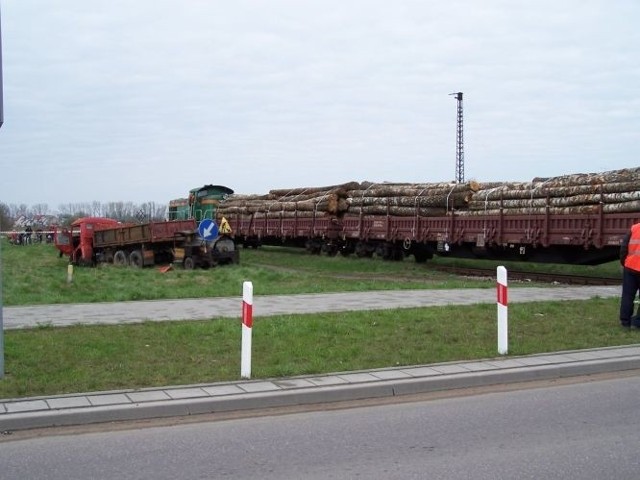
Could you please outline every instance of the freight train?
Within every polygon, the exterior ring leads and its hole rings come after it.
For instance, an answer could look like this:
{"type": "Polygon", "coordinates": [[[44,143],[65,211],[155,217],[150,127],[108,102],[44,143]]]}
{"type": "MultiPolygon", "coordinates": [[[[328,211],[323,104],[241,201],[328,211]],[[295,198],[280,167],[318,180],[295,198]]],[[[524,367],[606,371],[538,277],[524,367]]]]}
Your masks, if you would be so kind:
{"type": "Polygon", "coordinates": [[[640,168],[629,170],[539,179],[524,184],[476,185],[472,187],[450,184],[388,184],[344,185],[329,187],[272,191],[256,200],[256,196],[231,196],[221,203],[218,213],[229,221],[236,243],[246,246],[279,245],[306,248],[309,252],[367,257],[377,255],[388,260],[399,260],[412,255],[416,262],[424,262],[436,255],[456,257],[595,265],[618,259],[621,241],[632,224],[640,220],[640,168]]]}
{"type": "Polygon", "coordinates": [[[167,221],[148,222],[139,224],[124,224],[112,219],[99,217],[85,217],[77,220],[68,228],[57,228],[54,233],[54,243],[61,255],[68,255],[71,264],[82,265],[95,265],[101,263],[112,263],[118,265],[128,265],[139,268],[154,265],[179,264],[186,269],[207,268],[222,264],[239,262],[239,254],[226,224],[221,228],[215,223],[217,204],[234,191],[227,187],[219,185],[206,185],[190,191],[188,199],[180,199],[172,201],[169,206],[169,217],[167,221]]]}
{"type": "Polygon", "coordinates": [[[412,255],[417,263],[425,262],[435,255],[465,258],[519,260],[525,261],[595,265],[618,259],[622,238],[633,223],[640,221],[640,213],[579,215],[548,214],[507,216],[503,214],[472,217],[457,215],[453,210],[449,215],[442,217],[416,216],[411,218],[388,215],[363,215],[328,218],[323,216],[312,218],[256,218],[252,216],[234,215],[228,217],[236,242],[250,248],[265,245],[279,245],[305,248],[311,253],[354,255],[361,257],[379,256],[387,260],[400,260],[412,255]]]}

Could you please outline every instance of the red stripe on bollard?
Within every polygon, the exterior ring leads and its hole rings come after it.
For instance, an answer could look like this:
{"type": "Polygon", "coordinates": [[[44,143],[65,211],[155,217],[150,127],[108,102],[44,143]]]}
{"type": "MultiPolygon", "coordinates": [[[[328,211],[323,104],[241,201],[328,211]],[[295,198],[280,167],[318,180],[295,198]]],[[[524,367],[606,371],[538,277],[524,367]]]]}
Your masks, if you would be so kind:
{"type": "Polygon", "coordinates": [[[507,306],[508,300],[508,293],[507,286],[499,283],[497,285],[497,302],[502,305],[507,306]]]}
{"type": "Polygon", "coordinates": [[[249,328],[252,328],[252,305],[245,302],[243,302],[242,306],[242,310],[243,324],[249,328]]]}

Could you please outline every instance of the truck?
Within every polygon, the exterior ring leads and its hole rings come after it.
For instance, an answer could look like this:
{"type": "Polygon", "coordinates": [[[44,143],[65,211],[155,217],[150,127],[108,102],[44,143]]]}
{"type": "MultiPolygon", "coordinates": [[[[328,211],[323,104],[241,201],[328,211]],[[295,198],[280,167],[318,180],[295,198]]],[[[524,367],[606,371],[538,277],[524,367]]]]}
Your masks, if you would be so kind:
{"type": "MultiPolygon", "coordinates": [[[[54,244],[61,255],[67,255],[71,264],[94,266],[101,263],[110,263],[123,266],[127,265],[138,268],[156,265],[178,264],[186,269],[201,268],[209,268],[217,265],[239,262],[239,253],[227,228],[218,229],[215,220],[217,200],[234,191],[227,187],[210,185],[191,190],[186,209],[164,221],[152,221],[139,224],[119,222],[113,219],[101,217],[87,217],[79,218],[66,228],[56,228],[54,232],[54,244]]],[[[226,220],[222,219],[223,225],[227,225],[226,220]]]]}

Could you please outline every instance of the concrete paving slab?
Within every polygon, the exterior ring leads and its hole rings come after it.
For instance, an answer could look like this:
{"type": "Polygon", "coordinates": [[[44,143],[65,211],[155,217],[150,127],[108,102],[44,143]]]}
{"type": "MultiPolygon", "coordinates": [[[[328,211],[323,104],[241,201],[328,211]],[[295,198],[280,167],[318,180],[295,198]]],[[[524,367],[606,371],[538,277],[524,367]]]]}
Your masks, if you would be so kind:
{"type": "Polygon", "coordinates": [[[467,373],[468,371],[463,365],[451,364],[445,365],[435,365],[429,368],[434,370],[443,374],[467,373]]]}
{"type": "Polygon", "coordinates": [[[499,368],[518,368],[523,366],[527,364],[525,363],[520,361],[520,359],[503,359],[492,362],[499,366],[499,368]]]}
{"type": "Polygon", "coordinates": [[[437,376],[444,374],[440,371],[430,367],[417,367],[413,368],[404,368],[403,371],[413,377],[420,377],[437,376]]]}
{"type": "Polygon", "coordinates": [[[361,373],[350,373],[337,375],[341,378],[345,380],[350,383],[358,383],[371,382],[379,379],[369,373],[365,373],[359,372],[361,373]]]}
{"type": "Polygon", "coordinates": [[[382,370],[378,371],[373,371],[369,373],[373,376],[381,380],[391,380],[405,378],[411,378],[411,375],[407,373],[402,370],[382,370]]]}
{"type": "Polygon", "coordinates": [[[32,401],[26,400],[24,401],[18,401],[5,404],[6,411],[7,413],[24,412],[31,412],[43,410],[48,410],[49,407],[45,400],[38,400],[32,401]]]}
{"type": "Polygon", "coordinates": [[[64,409],[82,407],[90,407],[91,405],[87,397],[83,396],[74,396],[70,397],[63,397],[53,398],[46,400],[46,401],[50,409],[64,409]]]}
{"type": "Polygon", "coordinates": [[[522,365],[529,366],[544,365],[553,363],[545,358],[537,357],[519,357],[516,361],[522,365]]]}
{"type": "Polygon", "coordinates": [[[222,385],[218,386],[201,387],[208,395],[213,396],[221,396],[238,394],[247,393],[236,385],[222,385]]]}
{"type": "Polygon", "coordinates": [[[344,384],[349,383],[344,379],[340,378],[339,376],[333,375],[323,376],[308,378],[309,382],[310,382],[317,386],[328,386],[344,384]]]}
{"type": "Polygon", "coordinates": [[[293,379],[275,380],[273,382],[274,384],[283,389],[309,388],[315,386],[313,383],[305,379],[299,378],[291,378],[293,379]]]}
{"type": "Polygon", "coordinates": [[[87,396],[90,403],[94,406],[102,406],[118,404],[128,404],[132,401],[124,394],[108,394],[106,395],[91,395],[87,396]]]}
{"type": "Polygon", "coordinates": [[[561,354],[545,355],[544,358],[551,363],[567,363],[576,361],[578,361],[573,358],[572,358],[570,354],[563,353],[561,354]]]}
{"type": "Polygon", "coordinates": [[[264,382],[256,381],[258,382],[244,383],[239,383],[238,387],[246,392],[252,393],[259,392],[266,392],[276,390],[280,390],[280,388],[272,382],[264,382]]]}
{"type": "Polygon", "coordinates": [[[497,364],[488,362],[478,361],[471,362],[464,362],[464,368],[469,371],[474,371],[478,372],[483,371],[495,370],[501,368],[497,364]]]}
{"type": "Polygon", "coordinates": [[[131,392],[126,394],[129,399],[134,403],[147,402],[168,400],[172,398],[162,390],[150,390],[152,391],[147,391],[131,392]]]}
{"type": "Polygon", "coordinates": [[[182,399],[203,397],[210,396],[201,388],[177,388],[175,389],[169,389],[165,390],[166,394],[173,399],[182,399]]]}

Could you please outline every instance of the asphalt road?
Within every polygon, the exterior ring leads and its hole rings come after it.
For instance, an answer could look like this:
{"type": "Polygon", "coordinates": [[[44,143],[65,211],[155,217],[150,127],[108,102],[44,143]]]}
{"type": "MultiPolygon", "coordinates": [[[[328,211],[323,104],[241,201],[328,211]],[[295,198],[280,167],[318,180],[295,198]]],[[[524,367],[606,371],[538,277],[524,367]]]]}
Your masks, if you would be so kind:
{"type": "Polygon", "coordinates": [[[214,478],[237,479],[349,479],[353,478],[416,479],[560,479],[567,480],[637,479],[640,463],[636,450],[640,437],[640,417],[637,413],[640,375],[574,384],[561,384],[523,390],[495,392],[390,405],[186,424],[130,430],[31,438],[0,444],[1,478],[8,480],[30,478],[65,479],[187,479],[214,478]]]}

